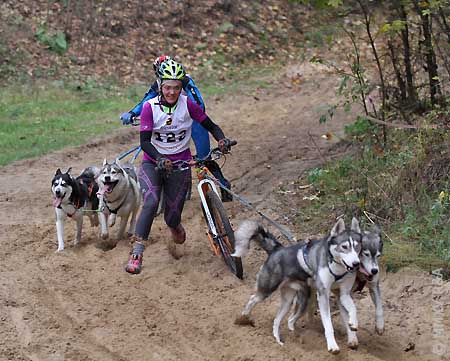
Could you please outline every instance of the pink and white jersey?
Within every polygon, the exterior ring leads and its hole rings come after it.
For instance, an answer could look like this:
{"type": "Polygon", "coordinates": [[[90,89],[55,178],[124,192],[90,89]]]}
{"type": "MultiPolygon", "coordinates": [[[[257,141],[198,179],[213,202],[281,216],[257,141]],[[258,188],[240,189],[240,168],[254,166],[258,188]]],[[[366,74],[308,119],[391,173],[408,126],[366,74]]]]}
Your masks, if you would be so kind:
{"type": "Polygon", "coordinates": [[[175,111],[171,115],[164,113],[159,103],[158,97],[149,100],[152,110],[153,116],[152,143],[160,154],[169,155],[179,153],[189,149],[189,145],[193,120],[188,110],[187,101],[187,96],[180,94],[175,111]]]}

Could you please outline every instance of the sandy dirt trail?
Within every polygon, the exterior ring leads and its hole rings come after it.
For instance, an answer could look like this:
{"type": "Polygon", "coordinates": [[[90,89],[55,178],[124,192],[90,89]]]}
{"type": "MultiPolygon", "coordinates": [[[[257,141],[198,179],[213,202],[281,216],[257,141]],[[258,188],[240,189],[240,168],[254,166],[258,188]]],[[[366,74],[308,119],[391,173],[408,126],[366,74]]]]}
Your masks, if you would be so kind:
{"type": "MultiPolygon", "coordinates": [[[[56,168],[66,169],[71,165],[76,175],[87,165],[100,165],[104,157],[113,158],[139,141],[137,129],[122,129],[109,138],[91,142],[83,147],[69,148],[35,159],[18,162],[0,169],[0,360],[69,361],[237,360],[242,361],[259,360],[439,360],[450,359],[431,353],[437,345],[448,345],[450,288],[448,283],[436,285],[428,275],[411,269],[383,276],[382,288],[386,317],[386,332],[381,337],[374,332],[373,307],[367,293],[356,296],[360,326],[358,351],[347,349],[344,331],[336,315],[333,320],[341,353],[336,356],[328,354],[319,317],[306,325],[299,321],[299,329],[292,333],[288,331],[286,323],[282,324],[281,335],[286,344],[280,347],[272,336],[272,323],[278,303],[278,295],[253,309],[254,327],[237,326],[233,322],[252,293],[256,274],[265,256],[261,250],[253,249],[244,261],[245,280],[241,281],[231,275],[220,258],[213,257],[208,245],[197,194],[186,204],[183,220],[189,238],[182,250],[185,255],[179,260],[173,260],[166,250],[167,229],[159,217],[152,230],[152,243],[145,252],[143,273],[137,276],[127,274],[124,269],[130,248],[129,241],[121,241],[115,249],[105,252],[94,246],[99,240],[99,229],[85,224],[81,246],[74,247],[75,223],[66,223],[66,251],[55,254],[57,246],[50,183],[56,168]],[[442,335],[432,332],[443,328],[442,335]]],[[[276,190],[280,184],[295,180],[306,169],[319,165],[322,161],[320,153],[328,157],[339,156],[330,148],[343,132],[343,126],[351,120],[350,115],[338,113],[332,123],[318,125],[318,107],[333,97],[336,79],[320,67],[306,64],[292,69],[293,74],[301,74],[301,85],[290,85],[289,74],[273,79],[271,88],[209,100],[208,107],[211,117],[222,125],[227,135],[240,141],[223,169],[232,181],[235,191],[282,223],[285,212],[276,190]],[[320,138],[329,130],[336,135],[331,142],[320,138]]],[[[256,216],[235,202],[226,205],[235,227],[243,219],[256,216]]],[[[286,224],[301,238],[305,231],[286,224]]]]}

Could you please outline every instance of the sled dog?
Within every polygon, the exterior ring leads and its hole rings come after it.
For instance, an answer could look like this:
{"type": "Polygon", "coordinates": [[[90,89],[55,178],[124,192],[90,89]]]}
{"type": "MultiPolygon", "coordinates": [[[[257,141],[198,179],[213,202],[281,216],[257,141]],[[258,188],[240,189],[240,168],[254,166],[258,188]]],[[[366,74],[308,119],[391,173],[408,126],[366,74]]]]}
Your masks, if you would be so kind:
{"type": "Polygon", "coordinates": [[[95,176],[98,171],[96,167],[87,167],[79,176],[75,178],[70,174],[71,167],[64,173],[58,168],[52,180],[51,189],[53,196],[53,207],[55,208],[56,220],[56,226],[58,245],[57,251],[63,251],[65,246],[64,241],[64,223],[67,217],[74,219],[77,225],[77,229],[76,238],[74,244],[80,243],[83,223],[83,215],[88,215],[92,226],[97,226],[99,222],[96,211],[98,208],[99,202],[96,194],[98,190],[98,186],[95,180],[95,176]]]}
{"type": "Polygon", "coordinates": [[[282,345],[279,334],[279,326],[281,321],[292,306],[293,301],[298,292],[304,293],[304,297],[308,296],[308,281],[317,289],[319,307],[328,350],[333,353],[338,353],[339,349],[334,336],[330,310],[330,296],[332,287],[336,283],[340,290],[339,304],[341,311],[341,315],[345,321],[350,347],[356,347],[358,343],[355,332],[358,327],[356,307],[351,297],[351,290],[356,278],[356,272],[360,264],[359,256],[361,249],[361,233],[358,221],[353,217],[350,229],[346,229],[344,222],[341,218],[336,222],[327,236],[321,239],[303,242],[284,248],[272,235],[256,222],[246,221],[239,227],[235,234],[236,242],[236,250],[233,256],[243,257],[248,251],[250,240],[256,240],[267,253],[268,257],[258,273],[256,284],[256,293],[251,296],[236,323],[244,323],[249,320],[250,313],[254,306],[268,297],[279,288],[281,295],[281,303],[273,324],[273,334],[277,342],[282,345]]]}
{"type": "Polygon", "coordinates": [[[97,179],[99,190],[97,194],[99,196],[101,213],[100,214],[101,236],[105,241],[109,236],[107,225],[111,227],[115,224],[117,215],[121,218],[119,228],[116,237],[117,241],[123,239],[125,231],[128,221],[131,215],[129,230],[129,234],[134,234],[137,214],[141,200],[140,187],[137,180],[136,169],[132,164],[127,162],[122,165],[117,159],[112,163],[108,163],[105,159],[97,179]]]}
{"type": "MultiPolygon", "coordinates": [[[[379,258],[381,257],[383,249],[383,244],[381,236],[381,231],[379,227],[375,225],[370,231],[364,231],[362,235],[362,244],[360,258],[361,263],[357,272],[356,281],[353,287],[353,291],[361,291],[367,283],[369,289],[370,295],[375,307],[375,329],[378,334],[383,334],[384,330],[384,320],[379,279],[379,258]]],[[[294,302],[294,313],[289,317],[288,324],[289,329],[293,331],[295,323],[305,312],[308,306],[312,312],[317,308],[314,298],[307,299],[311,296],[311,291],[307,289],[303,289],[296,296],[294,302]]]]}

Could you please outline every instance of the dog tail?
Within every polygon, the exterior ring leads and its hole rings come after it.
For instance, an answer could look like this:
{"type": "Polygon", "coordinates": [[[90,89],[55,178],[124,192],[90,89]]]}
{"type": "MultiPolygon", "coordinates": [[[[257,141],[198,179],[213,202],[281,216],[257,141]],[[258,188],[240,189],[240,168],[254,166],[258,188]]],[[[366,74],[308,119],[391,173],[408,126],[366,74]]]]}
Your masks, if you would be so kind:
{"type": "Polygon", "coordinates": [[[276,248],[283,247],[281,243],[278,242],[272,234],[265,230],[265,229],[260,223],[253,221],[246,220],[239,227],[235,233],[235,251],[231,256],[238,257],[243,257],[248,253],[250,241],[253,240],[257,241],[260,246],[270,255],[276,248]]]}

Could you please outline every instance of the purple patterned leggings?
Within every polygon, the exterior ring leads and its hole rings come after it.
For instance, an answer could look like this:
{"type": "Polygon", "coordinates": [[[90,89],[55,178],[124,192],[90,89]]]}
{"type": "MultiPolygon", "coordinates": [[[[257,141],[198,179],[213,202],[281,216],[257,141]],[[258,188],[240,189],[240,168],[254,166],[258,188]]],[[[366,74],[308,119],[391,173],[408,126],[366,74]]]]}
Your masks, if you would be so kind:
{"type": "Polygon", "coordinates": [[[168,174],[157,169],[155,164],[149,161],[143,161],[139,173],[139,181],[143,198],[143,206],[136,225],[136,235],[144,240],[148,239],[153,221],[157,211],[162,188],[164,192],[164,200],[165,204],[164,211],[164,219],[167,225],[172,228],[176,228],[181,223],[181,216],[187,192],[192,183],[191,170],[178,171],[168,174]]]}

